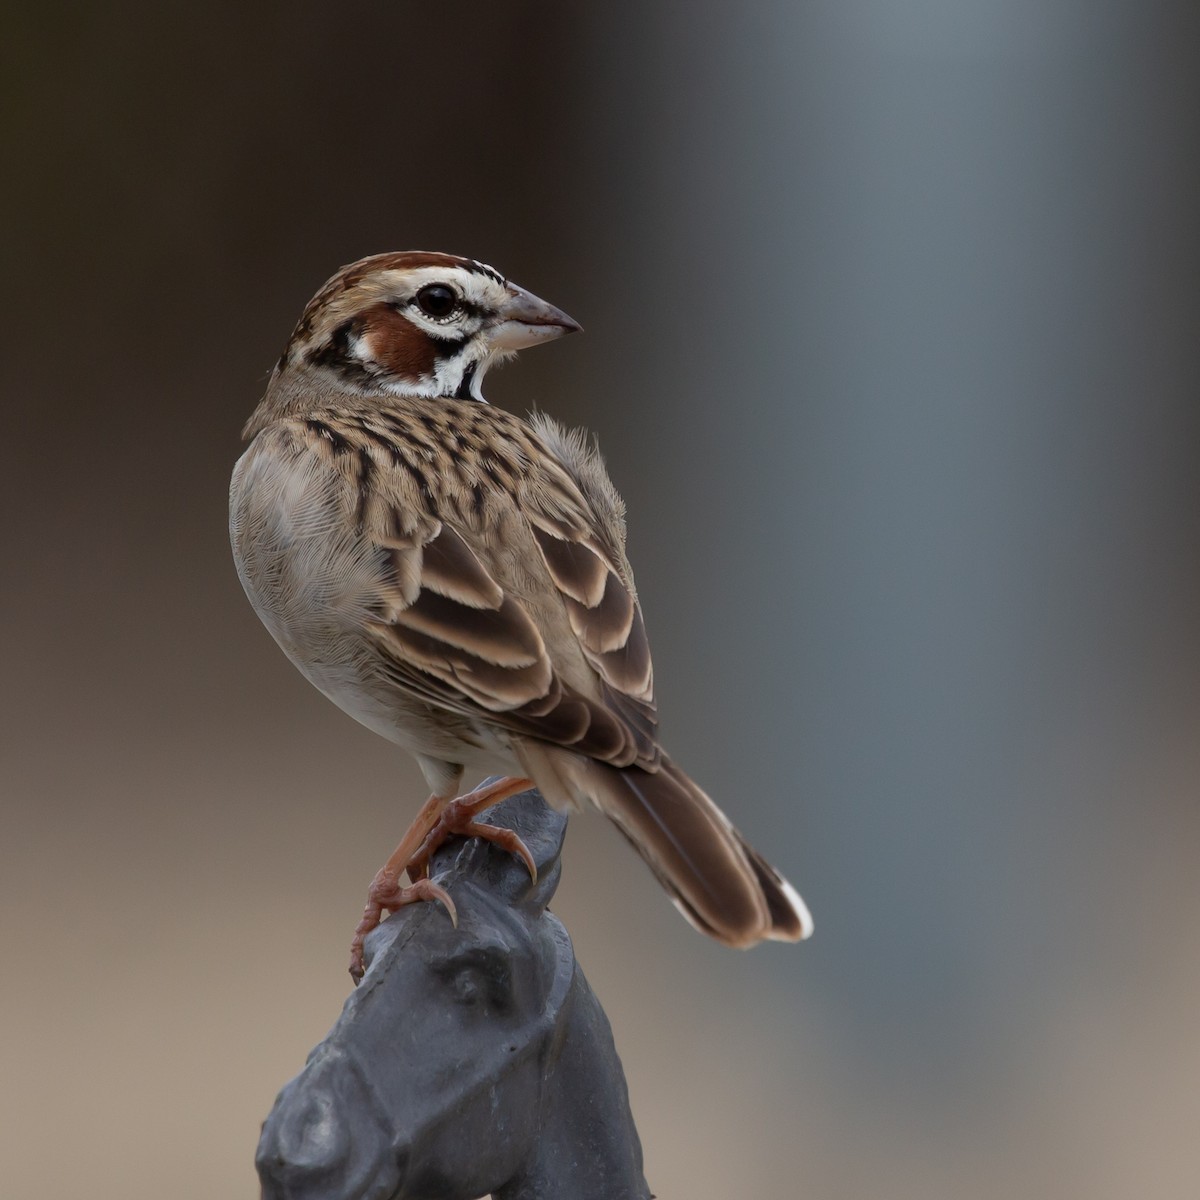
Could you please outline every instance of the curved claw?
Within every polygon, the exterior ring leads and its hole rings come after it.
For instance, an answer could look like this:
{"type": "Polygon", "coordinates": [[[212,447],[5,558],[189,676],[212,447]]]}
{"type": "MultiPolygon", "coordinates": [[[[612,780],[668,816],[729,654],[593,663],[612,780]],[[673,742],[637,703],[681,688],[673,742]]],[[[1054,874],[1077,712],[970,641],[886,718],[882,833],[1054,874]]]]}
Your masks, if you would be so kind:
{"type": "Polygon", "coordinates": [[[456,906],[450,894],[436,883],[426,880],[429,885],[430,894],[429,899],[434,899],[440,902],[446,910],[454,928],[458,928],[458,919],[456,906]]]}
{"type": "Polygon", "coordinates": [[[520,858],[528,869],[532,883],[536,884],[538,879],[537,866],[530,851],[521,838],[513,831],[488,824],[471,822],[463,832],[467,837],[479,837],[492,842],[520,858]]]}
{"type": "Polygon", "coordinates": [[[363,949],[366,936],[381,923],[384,911],[393,912],[411,903],[430,900],[440,902],[445,909],[455,929],[458,925],[457,907],[447,890],[428,878],[421,878],[409,886],[400,886],[395,878],[382,871],[376,877],[368,891],[368,898],[363,914],[352,939],[349,972],[357,987],[365,973],[363,949]]]}
{"type": "Polygon", "coordinates": [[[357,985],[364,975],[363,946],[365,938],[381,921],[385,910],[392,911],[415,900],[436,899],[445,907],[456,929],[457,911],[448,893],[428,878],[430,856],[451,836],[479,837],[493,842],[521,858],[536,885],[537,867],[530,851],[514,831],[474,821],[480,812],[506,798],[534,786],[528,777],[507,776],[479,786],[465,795],[447,802],[436,793],[431,795],[386,864],[377,874],[368,891],[368,900],[352,941],[350,972],[357,985]],[[399,886],[399,877],[406,869],[412,883],[408,888],[399,886]]]}
{"type": "MultiPolygon", "coordinates": [[[[528,870],[533,884],[537,882],[537,866],[530,851],[518,834],[511,830],[475,820],[476,814],[496,801],[489,796],[486,804],[481,804],[478,798],[484,795],[482,790],[457,799],[446,805],[439,817],[407,864],[408,875],[414,881],[427,877],[430,859],[436,850],[452,836],[477,837],[495,844],[520,858],[528,870]]],[[[510,793],[518,787],[527,784],[528,780],[505,780],[505,791],[510,793]]],[[[500,790],[496,785],[489,785],[489,792],[500,790]]]]}

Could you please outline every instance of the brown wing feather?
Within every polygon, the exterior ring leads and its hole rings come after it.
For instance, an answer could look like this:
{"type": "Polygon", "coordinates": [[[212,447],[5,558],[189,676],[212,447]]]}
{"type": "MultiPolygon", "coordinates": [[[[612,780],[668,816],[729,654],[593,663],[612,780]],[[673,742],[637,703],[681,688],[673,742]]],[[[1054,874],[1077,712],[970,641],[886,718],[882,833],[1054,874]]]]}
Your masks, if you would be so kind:
{"type": "Polygon", "coordinates": [[[424,546],[421,564],[421,578],[422,586],[463,605],[478,609],[493,609],[502,606],[503,591],[482,566],[458,533],[449,526],[443,526],[439,535],[424,546]]]}
{"type": "Polygon", "coordinates": [[[532,429],[501,410],[442,401],[427,411],[417,402],[395,409],[333,414],[295,422],[295,434],[354,489],[357,530],[371,538],[376,549],[377,590],[369,602],[369,632],[396,683],[436,705],[621,766],[635,763],[655,771],[659,761],[650,653],[624,546],[624,511],[598,456],[578,432],[564,431],[543,418],[532,429]],[[482,479],[502,457],[512,488],[487,488],[482,479]],[[438,460],[438,487],[432,487],[421,457],[438,460]],[[363,491],[367,477],[378,486],[363,491]]]}
{"type": "Polygon", "coordinates": [[[650,651],[641,612],[634,593],[600,549],[592,544],[586,531],[568,531],[559,525],[553,530],[534,523],[534,536],[552,580],[562,594],[572,629],[586,657],[620,702],[622,696],[638,702],[641,719],[653,716],[653,684],[650,651]]]}
{"type": "Polygon", "coordinates": [[[587,546],[571,538],[571,531],[560,525],[554,532],[534,526],[533,532],[555,585],[573,602],[587,608],[595,607],[603,599],[610,572],[601,558],[587,546]]]}
{"type": "MultiPolygon", "coordinates": [[[[430,701],[469,715],[481,716],[516,733],[560,745],[619,767],[637,763],[654,770],[660,752],[654,736],[653,710],[616,690],[601,665],[601,700],[594,699],[565,684],[555,671],[541,634],[522,604],[502,587],[453,527],[433,520],[422,527],[386,537],[380,547],[386,590],[377,605],[373,636],[397,682],[430,701]]],[[[629,643],[630,631],[641,628],[631,599],[618,580],[610,600],[615,575],[586,547],[577,560],[604,588],[576,589],[585,597],[601,596],[595,610],[608,629],[589,616],[576,618],[595,646],[629,643]]],[[[582,647],[593,663],[618,662],[627,649],[593,650],[582,647]]],[[[564,601],[589,615],[592,611],[565,594],[564,601]]]]}

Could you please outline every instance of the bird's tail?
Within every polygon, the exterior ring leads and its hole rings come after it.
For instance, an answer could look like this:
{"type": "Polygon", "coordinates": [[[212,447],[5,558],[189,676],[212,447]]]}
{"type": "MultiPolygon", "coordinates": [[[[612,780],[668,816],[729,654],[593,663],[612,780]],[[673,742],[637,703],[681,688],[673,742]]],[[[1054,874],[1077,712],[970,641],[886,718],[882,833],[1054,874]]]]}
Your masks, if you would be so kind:
{"type": "Polygon", "coordinates": [[[686,918],[701,931],[730,946],[745,948],[765,939],[796,941],[809,937],[814,925],[805,903],[791,885],[749,845],[710,798],[686,774],[665,757],[656,773],[636,767],[617,768],[572,756],[567,761],[552,752],[558,780],[567,784],[576,799],[587,797],[613,821],[648,864],[686,918]]]}

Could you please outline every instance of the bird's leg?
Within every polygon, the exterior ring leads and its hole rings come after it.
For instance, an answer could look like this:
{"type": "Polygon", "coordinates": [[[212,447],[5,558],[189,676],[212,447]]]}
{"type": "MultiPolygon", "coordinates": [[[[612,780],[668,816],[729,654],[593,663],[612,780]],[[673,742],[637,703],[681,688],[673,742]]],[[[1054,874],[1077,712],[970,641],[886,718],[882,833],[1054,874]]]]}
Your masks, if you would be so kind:
{"type": "Polygon", "coordinates": [[[445,805],[407,864],[409,876],[415,883],[427,879],[429,862],[434,852],[451,836],[477,837],[493,843],[522,859],[536,884],[537,869],[531,853],[516,832],[474,820],[479,813],[504,799],[534,786],[532,779],[521,777],[504,777],[494,782],[483,785],[445,805]]]}
{"type": "Polygon", "coordinates": [[[536,865],[527,847],[513,831],[478,822],[473,819],[480,812],[506,798],[533,786],[533,780],[521,777],[505,777],[493,783],[482,785],[464,796],[451,800],[436,794],[430,796],[383,867],[377,872],[369,888],[367,901],[352,940],[349,970],[356,985],[364,975],[363,946],[366,936],[380,924],[384,914],[419,900],[437,900],[445,906],[453,923],[457,925],[456,908],[448,892],[428,878],[428,864],[433,853],[451,836],[479,837],[491,841],[522,858],[535,882],[537,877],[536,865]],[[412,882],[408,887],[400,885],[400,877],[406,869],[412,882]]]}
{"type": "Polygon", "coordinates": [[[400,877],[439,819],[442,810],[450,801],[444,796],[433,794],[426,801],[396,848],[376,874],[368,890],[367,902],[352,939],[349,971],[357,985],[363,975],[363,946],[366,936],[380,924],[384,914],[420,899],[435,899],[443,903],[456,925],[456,909],[447,891],[425,878],[407,888],[400,884],[400,877]]]}

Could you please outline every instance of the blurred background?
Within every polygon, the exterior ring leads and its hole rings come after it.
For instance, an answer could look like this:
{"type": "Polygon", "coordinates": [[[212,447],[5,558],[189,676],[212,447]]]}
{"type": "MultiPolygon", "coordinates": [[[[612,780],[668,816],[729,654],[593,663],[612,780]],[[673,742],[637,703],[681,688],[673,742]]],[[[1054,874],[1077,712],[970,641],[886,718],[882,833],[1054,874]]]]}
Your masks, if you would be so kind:
{"type": "Polygon", "coordinates": [[[1200,252],[1200,11],[1195,5],[932,0],[741,4],[318,4],[9,5],[5,18],[3,472],[0,1193],[99,1199],[254,1197],[258,1124],[347,995],[346,944],[369,880],[425,794],[411,762],[332,707],[287,664],[243,598],[226,543],[226,489],[243,422],[305,301],[338,265],[380,249],[435,248],[479,257],[569,311],[588,331],[488,377],[490,399],[521,412],[535,404],[597,432],[631,512],[631,547],[655,652],[666,744],[803,891],[817,919],[812,943],[735,955],[694,934],[599,816],[573,819],[558,909],[615,1027],[654,1190],[662,1197],[1194,1197],[1200,1174],[1200,637],[1200,252]]]}

